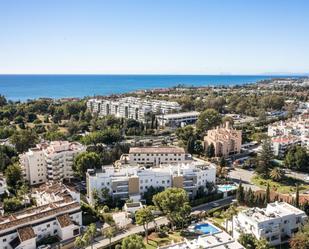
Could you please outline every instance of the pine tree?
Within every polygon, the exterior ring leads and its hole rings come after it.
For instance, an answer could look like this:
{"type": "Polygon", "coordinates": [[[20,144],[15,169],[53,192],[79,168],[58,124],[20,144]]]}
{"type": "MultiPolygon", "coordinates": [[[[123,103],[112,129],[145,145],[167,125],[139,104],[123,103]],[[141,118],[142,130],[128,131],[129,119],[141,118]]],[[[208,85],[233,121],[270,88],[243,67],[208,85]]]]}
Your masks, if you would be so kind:
{"type": "Polygon", "coordinates": [[[236,193],[236,198],[239,204],[243,204],[244,202],[245,197],[244,188],[242,185],[242,182],[240,182],[239,186],[236,193]]]}
{"type": "Polygon", "coordinates": [[[274,158],[272,149],[271,144],[269,140],[265,140],[262,145],[262,149],[260,154],[258,157],[256,171],[258,174],[264,178],[268,178],[269,177],[269,173],[272,167],[272,159],[274,158]]]}

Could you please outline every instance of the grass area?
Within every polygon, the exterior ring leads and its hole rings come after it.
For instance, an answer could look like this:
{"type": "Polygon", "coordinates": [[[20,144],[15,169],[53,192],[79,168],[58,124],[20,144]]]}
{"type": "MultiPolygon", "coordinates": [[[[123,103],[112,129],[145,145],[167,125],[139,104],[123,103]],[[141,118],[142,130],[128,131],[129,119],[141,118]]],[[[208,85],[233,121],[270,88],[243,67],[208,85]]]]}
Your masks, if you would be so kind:
{"type": "Polygon", "coordinates": [[[177,243],[182,241],[183,239],[183,238],[180,234],[180,232],[170,232],[172,233],[167,233],[167,236],[165,237],[160,238],[157,233],[151,233],[148,237],[148,244],[146,243],[146,239],[144,239],[144,242],[146,246],[146,249],[155,249],[159,246],[168,245],[172,243],[172,242],[177,243]]]}
{"type": "Polygon", "coordinates": [[[277,182],[272,181],[274,180],[268,179],[264,179],[258,176],[254,176],[251,180],[251,182],[260,187],[266,190],[268,183],[270,187],[270,189],[280,193],[285,194],[296,192],[296,186],[298,183],[300,192],[307,191],[309,190],[309,185],[303,181],[290,177],[284,177],[283,181],[277,182]]]}

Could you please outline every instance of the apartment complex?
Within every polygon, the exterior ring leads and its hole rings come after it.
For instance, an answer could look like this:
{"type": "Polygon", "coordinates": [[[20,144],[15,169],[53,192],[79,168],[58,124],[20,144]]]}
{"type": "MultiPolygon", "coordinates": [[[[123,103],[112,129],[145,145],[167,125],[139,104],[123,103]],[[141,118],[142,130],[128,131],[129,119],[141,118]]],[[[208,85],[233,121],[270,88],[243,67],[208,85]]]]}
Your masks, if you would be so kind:
{"type": "Polygon", "coordinates": [[[176,187],[185,189],[190,196],[194,197],[197,191],[200,186],[206,188],[206,183],[209,182],[215,183],[216,175],[216,168],[214,164],[203,162],[193,161],[189,163],[172,164],[150,168],[146,168],[137,166],[123,166],[119,168],[109,167],[102,167],[102,172],[96,172],[93,170],[88,170],[87,175],[87,195],[90,203],[93,203],[93,198],[92,193],[95,189],[99,191],[105,187],[113,197],[124,199],[132,198],[134,196],[134,200],[139,200],[142,194],[150,187],[162,187],[166,188],[171,187],[176,187]]]}
{"type": "Polygon", "coordinates": [[[274,137],[271,139],[272,147],[274,155],[280,158],[283,158],[287,152],[289,148],[299,145],[300,147],[302,145],[300,138],[296,136],[288,135],[290,136],[280,136],[274,137]]]}
{"type": "Polygon", "coordinates": [[[45,238],[53,236],[58,238],[61,241],[65,241],[73,239],[80,234],[80,227],[82,224],[82,214],[79,203],[75,201],[71,198],[67,197],[62,200],[41,206],[24,210],[13,214],[0,216],[0,249],[37,249],[37,242],[45,238]]]}
{"type": "Polygon", "coordinates": [[[225,125],[221,127],[217,127],[216,129],[208,130],[207,132],[207,136],[204,137],[204,146],[205,150],[212,144],[213,144],[215,152],[215,156],[219,157],[222,156],[228,156],[232,154],[235,154],[240,153],[242,141],[242,132],[241,130],[237,130],[231,127],[229,123],[227,121],[225,125]]]}
{"type": "Polygon", "coordinates": [[[185,153],[184,149],[180,147],[170,147],[164,146],[166,147],[131,147],[128,154],[126,154],[121,157],[122,163],[128,162],[131,165],[142,165],[149,166],[165,164],[181,163],[190,162],[192,159],[192,155],[185,153]]]}
{"type": "Polygon", "coordinates": [[[257,239],[266,239],[270,244],[272,246],[278,245],[287,242],[301,227],[307,219],[305,212],[287,203],[283,202],[276,202],[268,204],[266,208],[252,208],[242,211],[236,216],[234,216],[234,231],[233,233],[235,238],[238,238],[241,232],[253,234],[257,239]]]}
{"type": "Polygon", "coordinates": [[[40,184],[49,181],[61,181],[65,179],[69,179],[73,177],[73,173],[72,169],[74,157],[79,153],[83,152],[86,148],[81,144],[76,142],[60,141],[55,141],[48,143],[43,143],[37,144],[35,148],[29,149],[29,151],[25,153],[20,156],[20,161],[24,176],[31,186],[32,185],[40,184]]]}
{"type": "Polygon", "coordinates": [[[300,145],[309,149],[309,116],[307,112],[295,118],[286,121],[282,121],[272,124],[268,126],[268,136],[272,138],[272,140],[277,141],[284,141],[282,142],[274,142],[278,144],[273,143],[275,154],[278,150],[278,154],[280,157],[280,148],[282,147],[284,151],[284,149],[294,145],[300,145]],[[279,149],[275,148],[279,146],[279,149]]]}
{"type": "Polygon", "coordinates": [[[191,111],[193,112],[184,112],[176,113],[164,114],[158,115],[156,116],[160,126],[165,126],[176,127],[183,126],[188,124],[192,124],[196,122],[200,113],[196,111],[191,111]]]}
{"type": "Polygon", "coordinates": [[[147,114],[152,113],[162,114],[180,111],[181,107],[177,102],[172,102],[170,101],[145,99],[133,97],[125,97],[118,99],[114,100],[104,99],[89,99],[87,102],[87,107],[91,112],[99,115],[100,116],[113,115],[117,117],[124,118],[128,118],[144,122],[146,120],[147,114]]]}

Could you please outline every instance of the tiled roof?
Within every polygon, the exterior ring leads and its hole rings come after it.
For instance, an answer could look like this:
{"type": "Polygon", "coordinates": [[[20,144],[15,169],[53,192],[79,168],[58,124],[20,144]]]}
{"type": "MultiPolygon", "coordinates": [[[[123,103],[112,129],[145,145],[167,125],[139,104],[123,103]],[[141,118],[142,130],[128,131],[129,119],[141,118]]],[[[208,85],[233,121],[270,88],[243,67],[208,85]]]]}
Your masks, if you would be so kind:
{"type": "Polygon", "coordinates": [[[62,202],[57,202],[28,210],[27,210],[17,213],[13,216],[4,217],[0,217],[1,222],[2,220],[2,223],[0,223],[0,231],[2,231],[11,228],[15,228],[19,227],[23,225],[27,225],[32,223],[36,220],[42,219],[46,218],[47,219],[51,217],[52,216],[58,216],[56,215],[70,210],[73,209],[80,208],[80,204],[77,202],[72,202],[68,203],[61,201],[62,202]]]}
{"type": "Polygon", "coordinates": [[[17,231],[21,241],[25,241],[31,239],[31,238],[35,238],[36,236],[32,227],[31,226],[28,226],[24,227],[17,229],[17,231]]]}
{"type": "Polygon", "coordinates": [[[59,223],[62,228],[65,227],[66,227],[73,224],[73,223],[69,215],[68,214],[64,214],[64,215],[57,216],[57,219],[59,223]]]}

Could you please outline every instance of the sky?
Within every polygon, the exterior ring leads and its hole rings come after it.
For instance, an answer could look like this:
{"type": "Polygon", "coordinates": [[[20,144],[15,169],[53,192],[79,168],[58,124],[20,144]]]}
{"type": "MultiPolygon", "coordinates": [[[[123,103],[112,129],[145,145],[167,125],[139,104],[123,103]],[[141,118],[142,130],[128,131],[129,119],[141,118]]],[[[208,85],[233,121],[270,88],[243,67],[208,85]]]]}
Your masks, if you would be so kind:
{"type": "Polygon", "coordinates": [[[309,73],[309,0],[303,0],[106,0],[0,0],[0,74],[145,74],[264,74],[309,73]]]}

